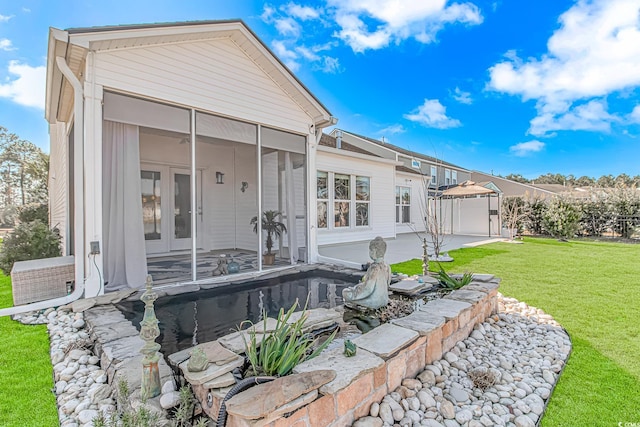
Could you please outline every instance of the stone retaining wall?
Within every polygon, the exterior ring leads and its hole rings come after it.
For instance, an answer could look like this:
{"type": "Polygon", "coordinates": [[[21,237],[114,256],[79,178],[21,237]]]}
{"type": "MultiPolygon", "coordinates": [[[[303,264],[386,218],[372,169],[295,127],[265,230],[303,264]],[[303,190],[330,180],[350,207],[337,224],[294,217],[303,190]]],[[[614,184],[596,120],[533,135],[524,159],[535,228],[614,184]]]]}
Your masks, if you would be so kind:
{"type": "MultiPolygon", "coordinates": [[[[334,370],[337,374],[334,380],[318,388],[317,397],[309,403],[309,395],[291,396],[291,400],[278,402],[280,406],[263,414],[262,418],[248,417],[239,410],[229,414],[227,421],[228,427],[265,426],[273,427],[296,426],[302,427],[339,426],[349,426],[357,419],[368,414],[372,403],[381,401],[384,396],[401,385],[403,379],[416,377],[426,365],[439,359],[458,342],[468,337],[475,326],[497,311],[497,296],[499,280],[490,275],[474,275],[474,281],[462,289],[453,292],[442,299],[429,302],[410,315],[383,325],[353,340],[358,348],[356,356],[348,358],[342,354],[342,349],[326,351],[317,357],[296,367],[289,380],[295,383],[297,374],[319,370],[334,370]]],[[[203,410],[215,420],[221,403],[230,387],[210,388],[211,383],[192,384],[196,397],[202,402],[203,410]]]]}

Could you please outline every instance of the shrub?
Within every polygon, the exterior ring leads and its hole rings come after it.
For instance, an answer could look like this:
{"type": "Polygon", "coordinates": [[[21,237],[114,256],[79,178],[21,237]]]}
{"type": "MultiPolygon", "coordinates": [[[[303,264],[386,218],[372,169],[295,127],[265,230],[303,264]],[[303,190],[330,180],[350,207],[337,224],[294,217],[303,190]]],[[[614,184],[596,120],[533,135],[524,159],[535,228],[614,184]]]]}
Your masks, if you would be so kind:
{"type": "MultiPolygon", "coordinates": [[[[303,332],[303,327],[307,318],[306,303],[299,320],[288,323],[298,304],[297,300],[285,314],[284,309],[280,309],[275,328],[272,332],[266,333],[261,343],[258,343],[257,334],[263,334],[254,327],[250,328],[249,337],[249,342],[245,342],[247,357],[251,366],[252,375],[285,376],[298,364],[316,356],[333,340],[337,332],[337,328],[324,343],[312,351],[315,341],[314,336],[303,332]]],[[[264,327],[263,331],[267,329],[267,312],[263,310],[264,327]]],[[[250,321],[251,326],[254,326],[250,321]]]]}
{"type": "Polygon", "coordinates": [[[42,204],[35,203],[22,206],[18,208],[18,221],[21,223],[34,222],[32,221],[38,220],[45,224],[49,224],[49,219],[48,215],[49,213],[47,204],[42,204]]]}
{"type": "Polygon", "coordinates": [[[634,234],[636,227],[640,225],[640,195],[635,188],[618,187],[612,194],[612,201],[613,209],[617,217],[613,224],[614,231],[619,234],[624,238],[630,238],[634,234]]]}
{"type": "Polygon", "coordinates": [[[558,197],[550,201],[543,216],[543,222],[544,228],[550,235],[559,239],[568,239],[575,236],[580,226],[581,214],[577,205],[574,200],[558,197]]]}
{"type": "Polygon", "coordinates": [[[587,236],[601,236],[607,231],[611,229],[614,221],[614,215],[613,208],[606,193],[601,193],[596,195],[591,199],[583,200],[579,205],[582,216],[580,223],[580,234],[587,236]]]}
{"type": "Polygon", "coordinates": [[[0,269],[7,275],[9,275],[13,266],[16,261],[20,261],[61,256],[61,250],[60,237],[57,230],[52,230],[46,225],[38,220],[35,221],[19,224],[9,236],[4,241],[0,250],[0,269]]]}
{"type": "Polygon", "coordinates": [[[525,209],[527,211],[528,215],[524,222],[525,222],[525,226],[528,232],[535,235],[539,235],[543,234],[544,230],[543,225],[543,218],[545,213],[547,209],[547,204],[540,198],[537,197],[527,200],[527,205],[525,209]]]}

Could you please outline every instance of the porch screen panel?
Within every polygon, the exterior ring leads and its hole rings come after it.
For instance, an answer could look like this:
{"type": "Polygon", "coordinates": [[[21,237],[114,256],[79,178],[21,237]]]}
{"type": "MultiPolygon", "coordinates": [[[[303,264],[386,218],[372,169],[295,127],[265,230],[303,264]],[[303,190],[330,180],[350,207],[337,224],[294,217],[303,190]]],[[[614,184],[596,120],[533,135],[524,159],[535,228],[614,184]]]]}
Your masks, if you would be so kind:
{"type": "MultiPolygon", "coordinates": [[[[271,251],[275,256],[275,265],[292,264],[299,262],[306,262],[307,256],[307,223],[306,152],[306,137],[273,129],[263,127],[261,136],[262,146],[261,160],[262,164],[262,203],[266,218],[272,221],[269,227],[263,225],[263,229],[272,228],[270,240],[268,230],[263,230],[263,242],[273,241],[271,251]]],[[[264,268],[268,268],[270,264],[264,263],[264,268]]],[[[265,245],[264,251],[268,251],[265,245]]]]}

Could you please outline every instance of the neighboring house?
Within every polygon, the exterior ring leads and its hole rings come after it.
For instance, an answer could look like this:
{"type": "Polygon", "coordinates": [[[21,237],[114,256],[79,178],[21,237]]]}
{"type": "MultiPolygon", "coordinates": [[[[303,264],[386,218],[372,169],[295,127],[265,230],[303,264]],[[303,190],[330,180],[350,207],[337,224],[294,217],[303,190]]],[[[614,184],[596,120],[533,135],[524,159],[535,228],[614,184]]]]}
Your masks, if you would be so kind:
{"type": "Polygon", "coordinates": [[[198,254],[187,259],[188,281],[206,278],[198,272],[198,257],[208,252],[231,250],[253,253],[255,267],[262,270],[262,259],[254,254],[263,253],[266,236],[254,234],[249,220],[265,210],[280,210],[288,230],[275,248],[291,263],[317,257],[316,232],[308,225],[316,223],[316,205],[309,203],[309,194],[316,193],[315,176],[316,147],[324,128],[338,121],[241,21],[211,21],[162,24],[80,28],[66,30],[50,29],[47,65],[46,118],[50,124],[51,152],[50,194],[51,222],[60,228],[65,255],[75,255],[76,283],[85,283],[87,297],[101,293],[104,280],[108,290],[124,286],[142,287],[147,270],[147,258],[158,255],[198,254]]]}
{"type": "Polygon", "coordinates": [[[499,190],[503,197],[531,197],[548,198],[557,195],[557,193],[548,189],[525,183],[516,182],[508,179],[477,171],[471,171],[471,179],[480,185],[486,186],[488,188],[499,190]]]}
{"type": "MultiPolygon", "coordinates": [[[[488,196],[476,197],[464,197],[434,201],[432,196],[440,194],[442,190],[454,186],[471,179],[471,172],[457,165],[420,153],[404,149],[398,146],[340,129],[332,129],[331,135],[335,140],[340,140],[343,147],[354,147],[378,157],[396,162],[392,185],[395,196],[394,212],[390,219],[384,218],[385,223],[395,221],[395,235],[405,233],[421,232],[425,230],[425,218],[428,214],[428,204],[432,212],[437,212],[436,217],[441,224],[446,234],[499,235],[501,226],[499,215],[499,200],[495,197],[487,201],[488,196]],[[426,197],[431,199],[428,203],[426,197]]],[[[383,182],[386,192],[389,183],[383,182]]],[[[343,235],[343,239],[349,238],[343,235]]]]}

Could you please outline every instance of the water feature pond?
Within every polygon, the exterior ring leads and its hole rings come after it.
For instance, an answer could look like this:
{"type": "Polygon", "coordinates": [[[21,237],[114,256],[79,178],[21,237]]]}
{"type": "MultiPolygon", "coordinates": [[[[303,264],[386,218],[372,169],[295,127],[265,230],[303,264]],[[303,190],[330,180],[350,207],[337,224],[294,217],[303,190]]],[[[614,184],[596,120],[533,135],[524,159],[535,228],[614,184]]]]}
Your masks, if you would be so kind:
{"type": "MultiPolygon", "coordinates": [[[[161,334],[157,341],[162,345],[161,351],[166,355],[191,347],[200,343],[209,342],[235,331],[238,325],[245,320],[260,321],[263,308],[271,318],[276,316],[280,308],[289,309],[297,298],[302,307],[309,294],[309,308],[333,308],[342,304],[342,289],[357,282],[358,277],[350,274],[344,274],[323,270],[314,270],[308,272],[285,275],[275,278],[255,281],[159,298],[155,303],[155,310],[159,323],[161,334]]],[[[124,301],[116,305],[139,330],[144,310],[144,304],[140,301],[124,301]]]]}

